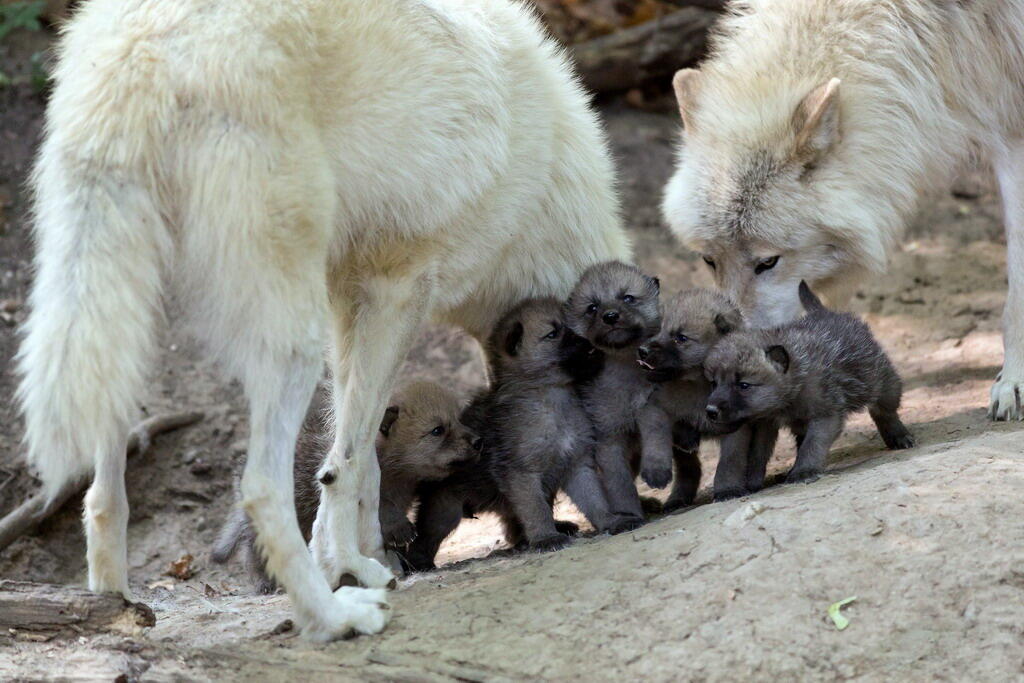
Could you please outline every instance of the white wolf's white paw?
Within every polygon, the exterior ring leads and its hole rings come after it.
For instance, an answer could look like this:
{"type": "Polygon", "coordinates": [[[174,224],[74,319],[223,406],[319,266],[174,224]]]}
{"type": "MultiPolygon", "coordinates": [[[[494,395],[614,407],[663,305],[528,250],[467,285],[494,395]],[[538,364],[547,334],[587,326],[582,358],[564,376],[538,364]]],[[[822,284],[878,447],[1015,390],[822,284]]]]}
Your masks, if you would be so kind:
{"type": "Polygon", "coordinates": [[[990,403],[989,418],[997,421],[1024,420],[1024,409],[1022,409],[1022,394],[1024,394],[1024,378],[1011,379],[1005,369],[998,375],[990,393],[990,403]]]}
{"type": "Polygon", "coordinates": [[[356,585],[372,589],[393,589],[397,587],[397,579],[391,571],[377,560],[359,555],[353,557],[341,558],[329,553],[325,552],[321,544],[313,544],[311,550],[315,561],[331,587],[346,587],[356,585]]]}
{"type": "Polygon", "coordinates": [[[334,592],[332,601],[301,631],[305,637],[316,642],[325,642],[340,639],[346,639],[361,634],[376,634],[384,629],[390,618],[390,608],[387,603],[386,591],[379,589],[365,589],[350,587],[343,587],[334,592]]]}

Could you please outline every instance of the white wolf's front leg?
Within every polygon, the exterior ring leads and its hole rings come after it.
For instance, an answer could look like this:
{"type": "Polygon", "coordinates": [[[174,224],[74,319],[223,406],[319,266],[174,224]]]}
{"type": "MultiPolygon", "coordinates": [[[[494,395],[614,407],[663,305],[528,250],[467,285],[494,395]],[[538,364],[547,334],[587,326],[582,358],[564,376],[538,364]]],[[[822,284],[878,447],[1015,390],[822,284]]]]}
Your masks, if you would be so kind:
{"type": "Polygon", "coordinates": [[[995,164],[1004,206],[1004,218],[1007,241],[1007,267],[1009,286],[1003,317],[1004,365],[991,391],[990,418],[997,420],[1024,420],[1024,409],[1022,405],[1024,390],[1024,141],[1014,141],[996,160],[995,164]]]}
{"type": "Polygon", "coordinates": [[[336,422],[334,445],[319,474],[322,486],[321,503],[313,530],[311,546],[316,561],[332,586],[355,579],[359,584],[370,587],[395,587],[395,576],[381,562],[385,559],[379,521],[379,497],[380,475],[374,447],[374,440],[399,368],[429,310],[433,288],[432,272],[398,277],[377,277],[358,283],[358,290],[346,289],[337,292],[332,304],[336,313],[333,363],[336,422]]]}

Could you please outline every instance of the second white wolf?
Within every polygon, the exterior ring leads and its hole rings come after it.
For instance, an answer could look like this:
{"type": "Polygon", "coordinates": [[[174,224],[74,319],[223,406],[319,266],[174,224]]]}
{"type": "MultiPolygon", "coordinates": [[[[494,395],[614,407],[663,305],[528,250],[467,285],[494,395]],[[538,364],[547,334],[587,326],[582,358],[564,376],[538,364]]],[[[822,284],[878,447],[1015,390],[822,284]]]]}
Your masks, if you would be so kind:
{"type": "Polygon", "coordinates": [[[799,315],[798,284],[803,280],[832,294],[848,289],[867,271],[881,272],[925,192],[947,188],[953,169],[976,147],[993,160],[1002,194],[1006,224],[1009,289],[1004,315],[1004,364],[991,393],[990,414],[995,419],[1024,419],[1021,393],[1024,388],[1024,3],[1019,0],[736,0],[720,26],[709,60],[698,70],[682,70],[674,79],[685,126],[678,168],[666,191],[663,210],[675,234],[705,257],[719,283],[755,326],[783,323],[799,315]]]}
{"type": "Polygon", "coordinates": [[[385,587],[395,579],[375,558],[383,558],[378,516],[379,472],[372,443],[399,365],[424,320],[454,322],[482,340],[502,312],[529,296],[565,297],[583,269],[598,261],[629,257],[629,245],[620,227],[605,139],[564,58],[527,9],[507,0],[153,0],[142,3],[94,0],[84,3],[65,31],[35,175],[37,271],[19,364],[29,458],[53,493],[75,475],[96,471],[85,502],[90,589],[128,594],[124,442],[154,354],[165,284],[178,282],[197,333],[224,367],[243,382],[251,410],[249,456],[240,491],[273,576],[286,587],[305,635],[322,640],[384,628],[387,612],[382,591],[329,590],[347,572],[369,587],[385,587]],[[299,531],[293,507],[292,455],[301,422],[323,368],[325,343],[334,384],[335,440],[320,475],[324,490],[309,555],[299,531]]]}

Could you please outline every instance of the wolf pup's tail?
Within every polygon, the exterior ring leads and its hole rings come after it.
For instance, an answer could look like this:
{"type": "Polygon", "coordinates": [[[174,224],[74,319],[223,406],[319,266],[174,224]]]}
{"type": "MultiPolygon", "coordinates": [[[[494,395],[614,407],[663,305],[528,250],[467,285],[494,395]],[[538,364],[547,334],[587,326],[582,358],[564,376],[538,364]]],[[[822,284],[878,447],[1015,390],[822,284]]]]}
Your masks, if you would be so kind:
{"type": "Polygon", "coordinates": [[[99,454],[123,450],[131,422],[135,419],[150,360],[156,346],[156,326],[162,316],[161,273],[171,242],[153,193],[135,169],[105,165],[100,159],[74,158],[53,131],[41,150],[34,175],[35,203],[36,274],[29,300],[30,310],[17,360],[21,380],[18,395],[26,423],[27,458],[43,481],[46,494],[52,498],[67,482],[91,472],[99,454]]]}
{"type": "Polygon", "coordinates": [[[251,534],[251,522],[242,508],[235,507],[217,536],[210,556],[213,561],[219,564],[226,563],[235,553],[241,542],[251,534]]]}
{"type": "Polygon", "coordinates": [[[815,295],[805,281],[801,281],[799,288],[799,294],[800,300],[804,308],[807,313],[820,313],[828,310],[822,303],[819,298],[815,295]]]}

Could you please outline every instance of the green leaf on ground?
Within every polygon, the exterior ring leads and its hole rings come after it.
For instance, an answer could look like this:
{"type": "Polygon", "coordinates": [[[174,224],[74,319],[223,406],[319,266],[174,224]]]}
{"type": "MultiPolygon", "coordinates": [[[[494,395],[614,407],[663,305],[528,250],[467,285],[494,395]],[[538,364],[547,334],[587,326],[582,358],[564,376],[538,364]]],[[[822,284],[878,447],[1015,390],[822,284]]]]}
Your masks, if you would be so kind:
{"type": "Polygon", "coordinates": [[[841,612],[841,608],[857,600],[856,595],[839,601],[828,606],[827,613],[839,631],[843,630],[849,625],[849,621],[841,612]]]}

